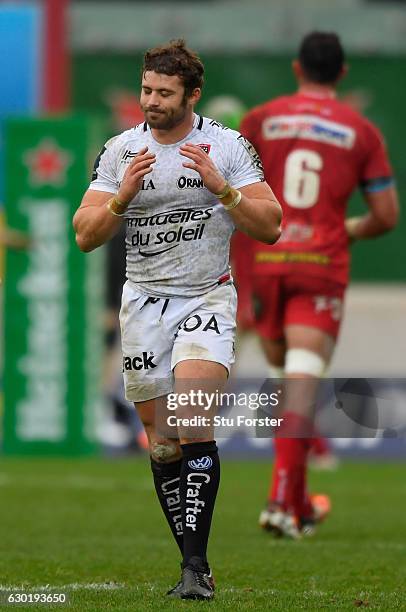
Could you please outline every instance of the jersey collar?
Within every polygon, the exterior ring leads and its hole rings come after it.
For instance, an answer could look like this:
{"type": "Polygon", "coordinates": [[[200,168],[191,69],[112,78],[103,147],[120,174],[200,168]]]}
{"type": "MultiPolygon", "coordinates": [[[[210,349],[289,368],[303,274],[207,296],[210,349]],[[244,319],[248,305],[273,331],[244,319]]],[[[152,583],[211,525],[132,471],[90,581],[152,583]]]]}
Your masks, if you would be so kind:
{"type": "Polygon", "coordinates": [[[315,99],[336,99],[336,91],[333,89],[317,90],[304,86],[299,89],[297,93],[303,96],[315,99]]]}

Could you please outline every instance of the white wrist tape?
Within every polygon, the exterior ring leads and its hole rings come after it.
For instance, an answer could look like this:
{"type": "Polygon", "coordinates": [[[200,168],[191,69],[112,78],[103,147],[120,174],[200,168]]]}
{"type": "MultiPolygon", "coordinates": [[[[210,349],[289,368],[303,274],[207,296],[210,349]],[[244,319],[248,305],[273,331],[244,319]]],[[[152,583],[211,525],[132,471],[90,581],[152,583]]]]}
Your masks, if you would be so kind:
{"type": "Polygon", "coordinates": [[[241,192],[237,190],[236,191],[236,195],[232,202],[226,205],[223,205],[224,209],[228,211],[233,209],[237,207],[241,200],[242,196],[241,192]]]}
{"type": "Polygon", "coordinates": [[[307,349],[296,348],[294,349],[289,349],[286,354],[285,361],[285,374],[305,374],[316,377],[322,377],[327,365],[323,358],[316,353],[307,349]]]}

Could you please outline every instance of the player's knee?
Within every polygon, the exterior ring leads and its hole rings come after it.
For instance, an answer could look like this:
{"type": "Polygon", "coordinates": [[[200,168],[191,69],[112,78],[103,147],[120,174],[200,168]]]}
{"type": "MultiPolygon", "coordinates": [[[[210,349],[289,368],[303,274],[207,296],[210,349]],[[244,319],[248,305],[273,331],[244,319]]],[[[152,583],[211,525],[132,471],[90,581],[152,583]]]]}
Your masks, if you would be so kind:
{"type": "Polygon", "coordinates": [[[297,348],[292,348],[287,351],[285,361],[285,374],[293,375],[294,374],[305,374],[309,376],[322,377],[327,365],[326,361],[321,356],[315,352],[307,349],[297,348]]]}
{"type": "Polygon", "coordinates": [[[150,452],[152,459],[158,462],[163,463],[168,463],[176,460],[181,457],[182,453],[178,442],[174,440],[165,439],[156,440],[150,441],[150,452]]]}

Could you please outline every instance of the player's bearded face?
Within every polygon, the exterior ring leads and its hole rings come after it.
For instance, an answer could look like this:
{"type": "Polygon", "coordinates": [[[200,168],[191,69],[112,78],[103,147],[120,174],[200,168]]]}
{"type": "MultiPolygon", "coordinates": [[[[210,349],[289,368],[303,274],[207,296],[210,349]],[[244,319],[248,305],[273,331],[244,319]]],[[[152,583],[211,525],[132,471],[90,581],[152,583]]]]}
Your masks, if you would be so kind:
{"type": "Polygon", "coordinates": [[[178,76],[170,76],[150,71],[144,73],[142,84],[142,92],[140,98],[140,104],[145,116],[146,121],[151,128],[165,130],[169,130],[182,123],[187,113],[188,103],[188,99],[185,94],[184,86],[178,76]]]}

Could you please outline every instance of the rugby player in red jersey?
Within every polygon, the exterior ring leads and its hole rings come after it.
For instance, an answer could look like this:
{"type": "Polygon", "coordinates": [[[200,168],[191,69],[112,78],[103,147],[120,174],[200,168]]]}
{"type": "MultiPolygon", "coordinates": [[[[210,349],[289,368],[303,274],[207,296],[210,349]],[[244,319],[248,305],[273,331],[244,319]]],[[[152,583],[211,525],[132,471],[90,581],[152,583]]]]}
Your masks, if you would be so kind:
{"type": "Polygon", "coordinates": [[[252,291],[258,306],[255,321],[268,361],[285,380],[300,379],[300,399],[296,385],[285,384],[286,399],[284,428],[275,440],[275,462],[267,509],[261,513],[259,524],[297,538],[316,516],[306,491],[306,465],[311,433],[305,422],[310,415],[303,412],[303,406],[312,404],[318,378],[322,376],[332,356],[341,322],[343,301],[349,273],[349,243],[354,240],[373,238],[393,229],[398,219],[398,198],[382,136],[374,125],[336,97],[336,86],[347,70],[340,40],[334,33],[312,32],[302,40],[298,58],[291,64],[298,83],[297,93],[275,99],[253,109],[242,119],[241,132],[255,147],[263,162],[266,180],[270,183],[283,209],[282,235],[278,243],[270,247],[239,234],[234,248],[237,279],[241,281],[239,291],[241,317],[246,324],[250,317],[246,273],[247,253],[252,250],[252,291]],[[364,217],[346,218],[347,202],[357,186],[361,188],[368,210],[364,217]]]}

